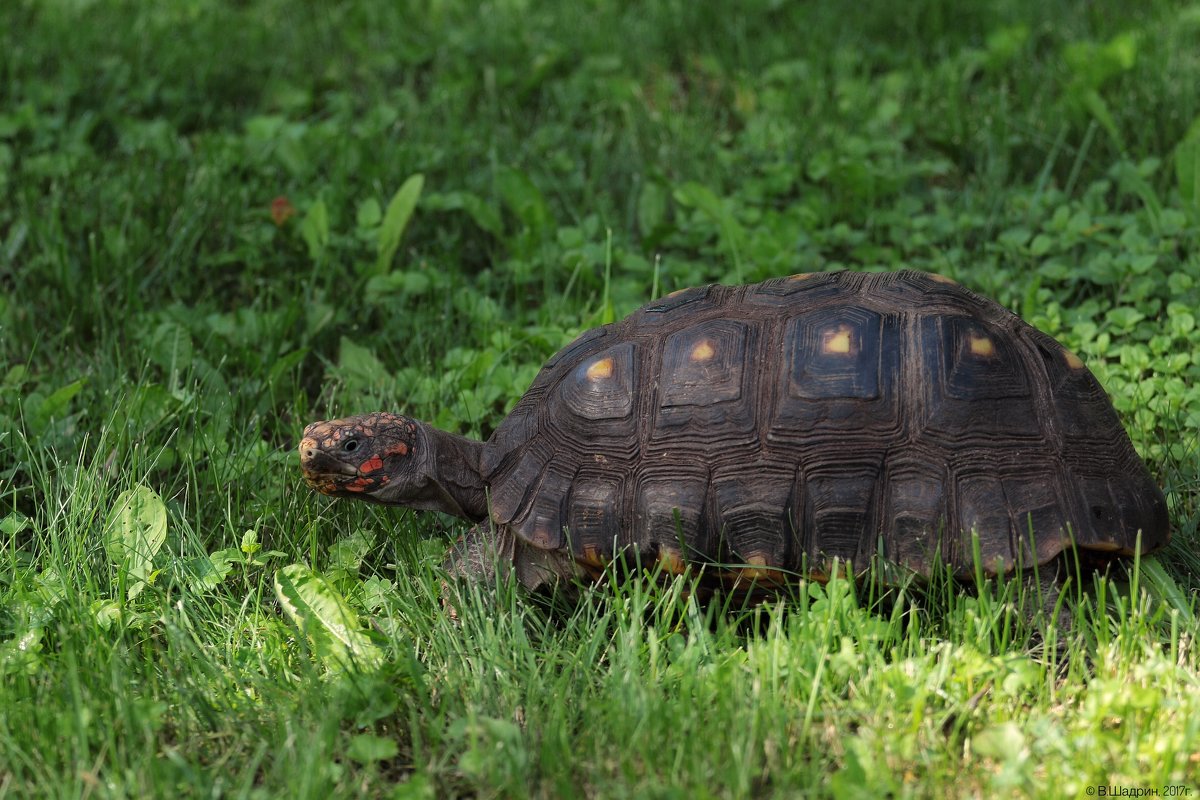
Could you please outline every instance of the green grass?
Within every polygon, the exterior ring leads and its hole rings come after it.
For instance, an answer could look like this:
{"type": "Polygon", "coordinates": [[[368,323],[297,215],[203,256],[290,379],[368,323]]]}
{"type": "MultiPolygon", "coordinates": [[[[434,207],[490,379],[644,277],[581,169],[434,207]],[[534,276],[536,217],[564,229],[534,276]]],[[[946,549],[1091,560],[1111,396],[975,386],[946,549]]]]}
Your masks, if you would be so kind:
{"type": "Polygon", "coordinates": [[[1200,584],[1200,332],[1200,6],[1184,2],[863,2],[852,15],[841,2],[700,2],[285,2],[9,0],[0,14],[0,796],[334,796],[1084,796],[1091,786],[1200,792],[1200,627],[1190,605],[1200,584]],[[457,599],[459,623],[443,612],[438,563],[456,527],[450,520],[324,501],[303,487],[292,450],[305,422],[334,413],[394,408],[462,433],[487,436],[549,355],[579,332],[678,287],[829,268],[937,270],[996,298],[1080,354],[1107,387],[1137,446],[1167,491],[1176,538],[1157,567],[1090,583],[1072,602],[1069,635],[1022,618],[1017,585],[800,586],[791,602],[744,610],[697,606],[683,586],[617,582],[571,610],[553,610],[506,587],[457,599]],[[1034,630],[1068,655],[1067,664],[1029,652],[1034,630]]]}

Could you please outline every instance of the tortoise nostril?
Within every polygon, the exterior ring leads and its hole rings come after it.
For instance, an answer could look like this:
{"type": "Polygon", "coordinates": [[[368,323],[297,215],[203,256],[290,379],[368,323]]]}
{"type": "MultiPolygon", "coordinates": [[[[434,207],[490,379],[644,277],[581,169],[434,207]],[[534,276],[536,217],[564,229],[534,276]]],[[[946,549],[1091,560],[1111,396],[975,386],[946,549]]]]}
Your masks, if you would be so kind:
{"type": "Polygon", "coordinates": [[[316,443],[311,439],[303,439],[298,448],[301,456],[302,461],[311,461],[316,457],[317,453],[316,443]]]}

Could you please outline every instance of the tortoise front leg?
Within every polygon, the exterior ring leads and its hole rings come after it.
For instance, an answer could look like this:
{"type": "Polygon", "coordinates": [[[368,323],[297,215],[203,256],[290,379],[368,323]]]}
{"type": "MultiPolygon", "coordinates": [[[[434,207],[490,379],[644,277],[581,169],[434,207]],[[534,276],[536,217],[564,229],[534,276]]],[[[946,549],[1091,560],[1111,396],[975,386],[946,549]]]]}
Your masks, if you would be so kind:
{"type": "Polygon", "coordinates": [[[512,568],[515,551],[515,536],[503,529],[493,529],[491,522],[484,522],[470,528],[447,552],[443,567],[452,578],[488,586],[495,585],[498,575],[507,573],[512,568]]]}
{"type": "Polygon", "coordinates": [[[514,571],[520,584],[530,591],[550,590],[569,580],[584,574],[569,553],[557,550],[542,550],[518,539],[507,526],[484,522],[469,529],[448,552],[443,565],[448,574],[454,578],[487,586],[494,586],[498,576],[514,571]]]}

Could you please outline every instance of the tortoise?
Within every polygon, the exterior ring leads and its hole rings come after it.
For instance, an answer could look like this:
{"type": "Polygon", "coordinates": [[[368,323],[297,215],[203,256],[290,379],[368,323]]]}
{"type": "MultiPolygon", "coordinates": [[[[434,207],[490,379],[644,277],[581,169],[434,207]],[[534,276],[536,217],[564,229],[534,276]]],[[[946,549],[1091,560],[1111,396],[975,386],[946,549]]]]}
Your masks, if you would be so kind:
{"type": "Polygon", "coordinates": [[[298,446],[307,484],[323,494],[448,513],[478,523],[451,549],[446,566],[454,575],[494,579],[498,559],[530,589],[599,576],[612,560],[624,558],[732,586],[777,587],[800,578],[827,579],[835,564],[861,572],[878,556],[927,577],[939,563],[968,578],[978,564],[990,576],[1057,562],[1065,552],[1101,560],[1160,549],[1170,538],[1166,500],[1135,451],[1102,387],[1077,356],[1003,307],[942,276],[912,271],[873,274],[848,272],[802,274],[743,286],[712,285],[678,291],[648,304],[621,321],[587,331],[551,358],[487,442],[470,440],[398,414],[382,412],[312,423],[298,446]]]}

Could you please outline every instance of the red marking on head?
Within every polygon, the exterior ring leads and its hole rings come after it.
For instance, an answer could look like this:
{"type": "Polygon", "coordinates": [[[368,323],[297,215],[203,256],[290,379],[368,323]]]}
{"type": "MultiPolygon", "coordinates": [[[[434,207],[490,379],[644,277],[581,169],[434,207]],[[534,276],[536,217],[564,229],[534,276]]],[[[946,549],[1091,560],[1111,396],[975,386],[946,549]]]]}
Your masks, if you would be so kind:
{"type": "Polygon", "coordinates": [[[409,448],[407,444],[403,442],[399,442],[384,452],[383,455],[387,456],[398,455],[407,455],[409,451],[409,448]]]}
{"type": "Polygon", "coordinates": [[[379,455],[376,455],[360,464],[359,469],[360,473],[369,473],[383,468],[383,461],[379,455]]]}
{"type": "Polygon", "coordinates": [[[360,477],[347,483],[344,487],[347,491],[356,492],[362,492],[373,485],[374,481],[371,479],[364,477],[360,477]]]}

